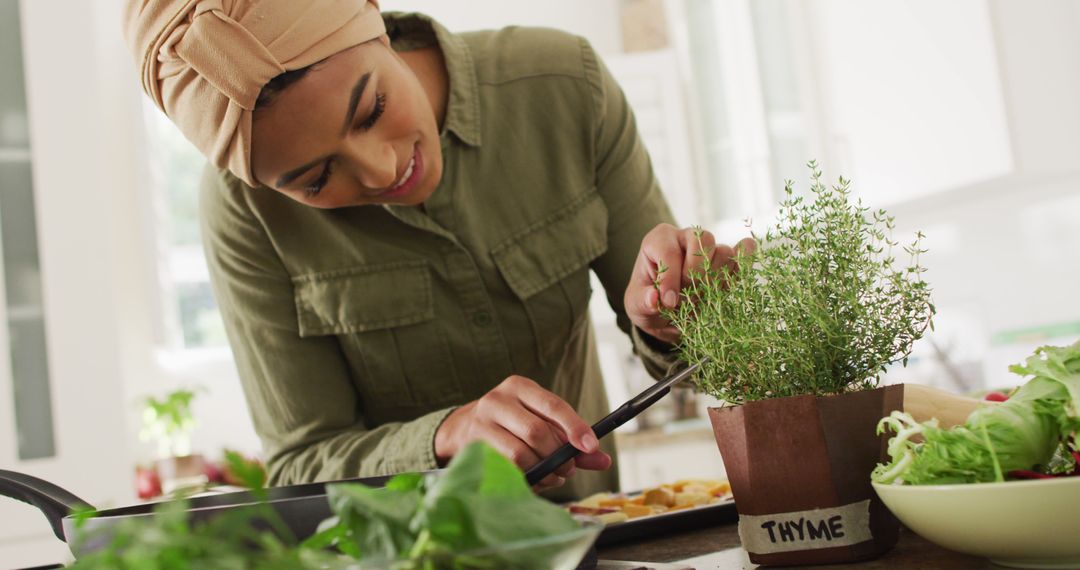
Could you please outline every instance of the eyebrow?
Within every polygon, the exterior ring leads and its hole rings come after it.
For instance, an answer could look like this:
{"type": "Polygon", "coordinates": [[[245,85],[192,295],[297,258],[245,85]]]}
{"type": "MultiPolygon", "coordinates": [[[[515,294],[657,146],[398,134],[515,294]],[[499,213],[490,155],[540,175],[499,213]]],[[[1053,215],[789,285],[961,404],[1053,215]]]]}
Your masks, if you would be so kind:
{"type": "Polygon", "coordinates": [[[357,109],[357,105],[362,96],[370,78],[371,72],[363,74],[353,88],[351,94],[342,128],[342,134],[348,131],[355,117],[357,109]]]}
{"type": "MultiPolygon", "coordinates": [[[[370,79],[372,72],[367,72],[361,76],[351,91],[350,97],[343,124],[342,130],[342,134],[348,131],[356,115],[358,103],[362,96],[370,79]]],[[[277,181],[275,186],[282,187],[287,185],[304,173],[325,160],[326,159],[322,157],[284,173],[277,181]]]]}
{"type": "Polygon", "coordinates": [[[297,168],[284,173],[276,182],[276,187],[282,187],[287,185],[304,173],[316,166],[325,160],[324,156],[317,159],[297,168]]]}

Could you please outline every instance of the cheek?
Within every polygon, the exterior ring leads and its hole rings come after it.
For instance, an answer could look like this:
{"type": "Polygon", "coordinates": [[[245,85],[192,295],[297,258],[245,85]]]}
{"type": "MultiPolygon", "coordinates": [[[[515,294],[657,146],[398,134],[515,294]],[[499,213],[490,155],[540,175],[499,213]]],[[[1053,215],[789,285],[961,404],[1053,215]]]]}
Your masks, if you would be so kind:
{"type": "Polygon", "coordinates": [[[400,114],[399,121],[402,126],[408,126],[412,131],[429,130],[434,127],[435,120],[433,108],[417,77],[410,72],[400,72],[396,78],[394,87],[399,96],[400,103],[399,108],[400,114]]]}
{"type": "Polygon", "coordinates": [[[428,123],[433,122],[431,118],[431,109],[422,93],[418,94],[411,90],[405,90],[406,95],[401,98],[401,103],[393,114],[394,132],[399,135],[405,135],[428,129],[428,123]]]}

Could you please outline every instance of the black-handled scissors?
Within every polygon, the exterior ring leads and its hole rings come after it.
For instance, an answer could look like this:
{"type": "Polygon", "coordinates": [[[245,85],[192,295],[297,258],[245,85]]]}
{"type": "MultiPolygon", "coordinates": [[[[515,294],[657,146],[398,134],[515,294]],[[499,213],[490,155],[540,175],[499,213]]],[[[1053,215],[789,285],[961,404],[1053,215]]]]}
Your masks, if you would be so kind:
{"type": "MultiPolygon", "coordinates": [[[[639,414],[668,393],[673,385],[689,377],[703,364],[709,360],[706,358],[654,384],[593,425],[592,429],[598,440],[639,414]]],[[[579,455],[581,451],[568,442],[552,454],[534,466],[525,473],[529,486],[536,484],[563,464],[579,455]]]]}

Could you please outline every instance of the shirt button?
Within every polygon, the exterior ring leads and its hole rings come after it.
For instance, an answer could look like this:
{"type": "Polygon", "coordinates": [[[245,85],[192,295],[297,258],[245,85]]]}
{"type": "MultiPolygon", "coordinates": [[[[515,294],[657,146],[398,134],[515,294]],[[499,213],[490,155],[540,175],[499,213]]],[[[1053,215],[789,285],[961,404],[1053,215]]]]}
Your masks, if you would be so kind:
{"type": "Polygon", "coordinates": [[[473,315],[473,321],[475,325],[480,326],[489,326],[492,322],[492,317],[490,313],[485,311],[479,311],[473,315]]]}

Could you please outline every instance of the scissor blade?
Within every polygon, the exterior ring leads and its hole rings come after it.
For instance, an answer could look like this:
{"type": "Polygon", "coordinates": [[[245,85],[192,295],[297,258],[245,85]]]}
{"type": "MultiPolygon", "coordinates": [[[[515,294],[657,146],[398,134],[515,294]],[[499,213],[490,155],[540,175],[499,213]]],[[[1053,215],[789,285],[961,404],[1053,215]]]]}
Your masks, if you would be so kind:
{"type": "Polygon", "coordinates": [[[630,406],[635,406],[647,400],[656,394],[691,376],[700,366],[708,361],[708,356],[700,361],[686,368],[681,371],[659,381],[654,384],[630,401],[630,406]]]}

